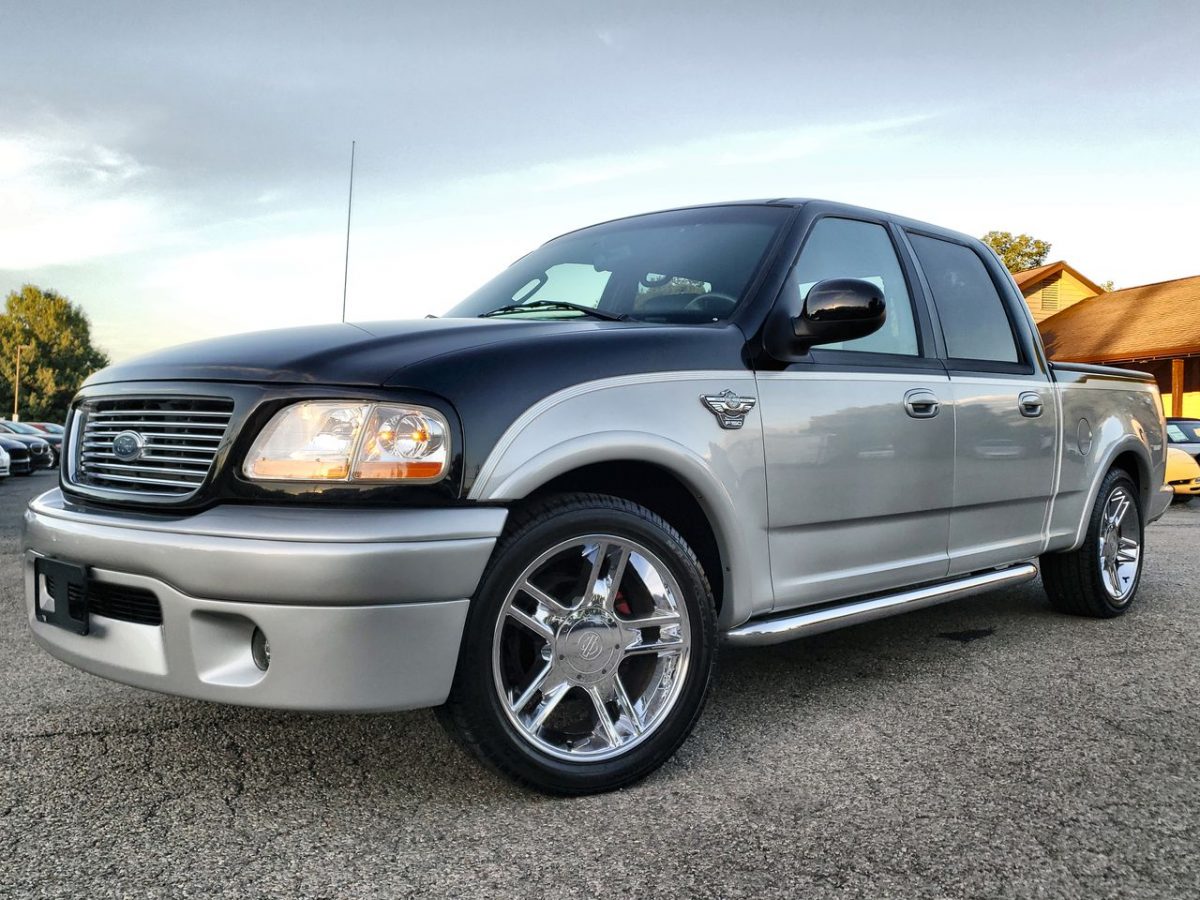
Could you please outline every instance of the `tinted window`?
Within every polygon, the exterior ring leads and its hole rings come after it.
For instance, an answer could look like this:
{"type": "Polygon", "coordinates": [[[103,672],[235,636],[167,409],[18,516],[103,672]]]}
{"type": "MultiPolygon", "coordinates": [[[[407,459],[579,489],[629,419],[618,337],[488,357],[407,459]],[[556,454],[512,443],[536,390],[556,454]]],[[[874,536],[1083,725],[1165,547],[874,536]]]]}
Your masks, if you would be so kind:
{"type": "MultiPolygon", "coordinates": [[[[744,296],[780,228],[790,220],[792,210],[784,207],[729,206],[685,210],[634,217],[578,231],[551,241],[521,259],[446,314],[451,317],[479,316],[509,305],[547,302],[571,303],[650,322],[706,323],[728,319],[744,296]]],[[[521,318],[576,318],[580,313],[534,307],[500,313],[521,318]]]]}
{"type": "Polygon", "coordinates": [[[789,290],[798,291],[803,301],[815,283],[832,278],[855,278],[870,281],[883,290],[886,307],[886,318],[882,327],[871,335],[852,341],[819,345],[819,349],[826,349],[908,355],[918,355],[919,348],[910,297],[894,248],[885,228],[876,224],[837,218],[826,218],[818,221],[806,241],[789,283],[789,290]]]}
{"type": "Polygon", "coordinates": [[[949,357],[965,359],[1017,363],[1019,358],[1010,323],[1001,299],[981,259],[968,247],[946,241],[913,234],[911,240],[936,302],[949,357]]]}
{"type": "Polygon", "coordinates": [[[1183,443],[1200,442],[1200,421],[1184,420],[1174,420],[1167,423],[1168,441],[1175,443],[1183,443]]]}

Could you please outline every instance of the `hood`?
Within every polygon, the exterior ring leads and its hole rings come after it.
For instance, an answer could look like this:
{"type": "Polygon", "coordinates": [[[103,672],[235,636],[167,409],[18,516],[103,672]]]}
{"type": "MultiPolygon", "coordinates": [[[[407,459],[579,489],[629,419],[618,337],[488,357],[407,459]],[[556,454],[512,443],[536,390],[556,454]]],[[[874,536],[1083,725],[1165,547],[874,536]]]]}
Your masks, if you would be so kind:
{"type": "Polygon", "coordinates": [[[393,374],[427,360],[468,349],[525,341],[547,335],[575,334],[590,331],[633,328],[638,326],[587,319],[576,321],[521,321],[489,319],[425,319],[358,324],[345,323],[254,332],[180,345],[118,363],[92,375],[84,384],[91,385],[117,382],[186,380],[367,386],[376,387],[386,384],[393,374]]]}

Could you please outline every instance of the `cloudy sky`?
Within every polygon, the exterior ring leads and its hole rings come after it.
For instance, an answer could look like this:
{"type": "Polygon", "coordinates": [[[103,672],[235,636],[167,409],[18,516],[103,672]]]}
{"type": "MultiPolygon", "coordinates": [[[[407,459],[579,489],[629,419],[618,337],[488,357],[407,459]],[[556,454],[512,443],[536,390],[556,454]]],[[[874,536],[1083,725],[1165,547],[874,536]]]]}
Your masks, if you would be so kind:
{"type": "Polygon", "coordinates": [[[1200,273],[1195,224],[1200,190],[1200,9],[1187,2],[806,2],[439,2],[0,2],[0,294],[28,282],[65,292],[89,311],[99,343],[117,359],[182,340],[250,329],[338,320],[341,310],[349,142],[358,141],[348,303],[351,321],[440,313],[526,249],[564,230],[619,215],[696,202],[768,196],[816,196],[887,209],[980,235],[991,228],[1035,233],[1093,279],[1125,286],[1200,273]]]}

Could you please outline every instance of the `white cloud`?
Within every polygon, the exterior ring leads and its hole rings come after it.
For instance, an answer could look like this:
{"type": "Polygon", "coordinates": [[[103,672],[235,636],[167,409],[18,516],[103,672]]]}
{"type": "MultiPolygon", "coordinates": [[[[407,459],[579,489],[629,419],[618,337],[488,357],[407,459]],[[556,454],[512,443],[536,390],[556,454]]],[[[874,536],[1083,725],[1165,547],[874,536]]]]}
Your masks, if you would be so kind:
{"type": "Polygon", "coordinates": [[[0,134],[0,208],[6,211],[0,219],[0,269],[32,269],[48,265],[72,264],[132,250],[152,243],[163,224],[158,202],[139,188],[147,172],[132,157],[68,129],[60,129],[55,133],[0,134]]]}

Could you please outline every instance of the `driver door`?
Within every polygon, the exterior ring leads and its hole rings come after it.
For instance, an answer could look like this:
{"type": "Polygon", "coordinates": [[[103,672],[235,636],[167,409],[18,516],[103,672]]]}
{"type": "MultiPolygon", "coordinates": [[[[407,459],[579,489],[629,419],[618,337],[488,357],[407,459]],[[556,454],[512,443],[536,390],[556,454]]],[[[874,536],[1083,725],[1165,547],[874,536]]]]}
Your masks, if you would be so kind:
{"type": "Polygon", "coordinates": [[[832,277],[870,280],[883,289],[887,320],[879,331],[858,340],[812,348],[810,359],[789,365],[784,371],[758,373],[766,458],[770,554],[776,609],[788,609],[945,577],[954,468],[954,408],[947,374],[930,347],[928,311],[914,299],[916,278],[908,277],[887,224],[828,216],[814,223],[784,289],[805,295],[815,283],[832,277]]]}

